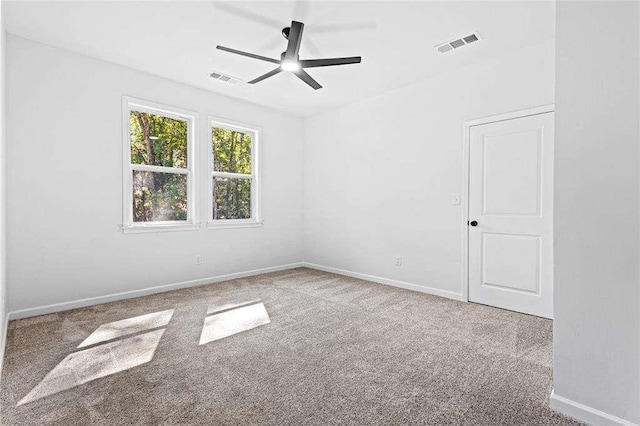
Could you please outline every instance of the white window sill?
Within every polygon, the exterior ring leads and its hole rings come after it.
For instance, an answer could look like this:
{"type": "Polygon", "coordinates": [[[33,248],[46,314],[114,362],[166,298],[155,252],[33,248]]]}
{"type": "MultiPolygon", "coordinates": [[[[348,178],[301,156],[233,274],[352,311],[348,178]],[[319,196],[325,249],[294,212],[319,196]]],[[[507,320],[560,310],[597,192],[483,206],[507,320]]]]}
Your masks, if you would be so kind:
{"type": "Polygon", "coordinates": [[[201,228],[200,224],[151,224],[149,225],[140,225],[126,226],[122,227],[122,232],[125,234],[163,232],[182,231],[197,230],[201,228]]]}
{"type": "Polygon", "coordinates": [[[263,221],[252,221],[230,220],[219,220],[221,221],[210,222],[209,221],[207,225],[208,229],[225,229],[248,228],[258,228],[263,226],[263,221]]]}

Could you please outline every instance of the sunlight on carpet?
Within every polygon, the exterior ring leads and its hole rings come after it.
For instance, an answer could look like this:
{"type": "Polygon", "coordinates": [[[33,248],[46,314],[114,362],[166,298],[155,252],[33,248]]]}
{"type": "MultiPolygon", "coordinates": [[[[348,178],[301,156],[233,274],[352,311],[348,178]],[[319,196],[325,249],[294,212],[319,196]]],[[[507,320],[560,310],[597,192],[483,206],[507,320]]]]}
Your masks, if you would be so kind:
{"type": "Polygon", "coordinates": [[[21,405],[66,390],[85,383],[139,366],[152,360],[156,348],[164,332],[164,328],[154,331],[130,337],[70,354],[62,361],[34,388],[17,404],[21,405]]]}
{"type": "MultiPolygon", "coordinates": [[[[204,325],[201,335],[199,344],[202,345],[217,340],[270,323],[270,319],[263,302],[251,304],[238,304],[236,308],[229,309],[222,312],[211,315],[205,318],[204,325]]],[[[207,312],[219,312],[221,309],[210,308],[207,312]]]]}
{"type": "Polygon", "coordinates": [[[163,311],[117,321],[102,325],[97,329],[77,347],[80,348],[92,345],[110,340],[144,331],[166,326],[171,319],[175,309],[173,309],[163,311]]]}

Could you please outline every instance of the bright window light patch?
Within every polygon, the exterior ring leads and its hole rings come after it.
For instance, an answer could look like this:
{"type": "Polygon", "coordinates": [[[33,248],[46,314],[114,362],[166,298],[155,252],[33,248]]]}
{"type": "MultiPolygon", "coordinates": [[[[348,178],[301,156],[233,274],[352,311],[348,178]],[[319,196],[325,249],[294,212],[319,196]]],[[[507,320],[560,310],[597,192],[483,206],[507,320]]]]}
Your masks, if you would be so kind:
{"type": "Polygon", "coordinates": [[[239,307],[226,310],[206,317],[200,339],[200,345],[206,344],[245,331],[270,323],[270,318],[263,303],[256,303],[248,305],[241,303],[239,307]]]}
{"type": "Polygon", "coordinates": [[[34,401],[94,380],[127,370],[146,363],[152,360],[156,348],[164,332],[164,328],[154,331],[126,338],[70,354],[64,359],[35,387],[17,404],[20,405],[34,401]]]}
{"type": "Polygon", "coordinates": [[[164,332],[175,310],[171,309],[104,324],[99,327],[77,347],[80,348],[92,345],[92,347],[72,353],[66,357],[52,370],[23,398],[18,402],[18,406],[27,403],[61,392],[94,380],[127,370],[151,361],[164,332]]]}
{"type": "Polygon", "coordinates": [[[130,318],[101,325],[77,347],[80,348],[92,345],[110,340],[144,331],[148,331],[157,328],[166,326],[172,318],[174,309],[163,311],[135,317],[130,318]]]}
{"type": "Polygon", "coordinates": [[[206,313],[207,316],[212,314],[230,310],[241,307],[258,303],[261,301],[258,299],[247,302],[239,303],[230,303],[221,305],[217,305],[209,306],[206,313]]]}

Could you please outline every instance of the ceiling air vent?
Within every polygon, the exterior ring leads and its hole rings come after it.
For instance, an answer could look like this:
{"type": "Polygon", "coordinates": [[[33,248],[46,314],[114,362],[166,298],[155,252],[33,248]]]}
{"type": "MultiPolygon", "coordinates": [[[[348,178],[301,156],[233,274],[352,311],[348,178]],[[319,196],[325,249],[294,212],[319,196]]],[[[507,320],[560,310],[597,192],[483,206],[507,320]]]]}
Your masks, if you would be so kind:
{"type": "Polygon", "coordinates": [[[436,50],[440,53],[445,53],[464,46],[475,42],[481,40],[480,35],[476,32],[464,37],[447,42],[436,46],[436,50]]]}
{"type": "Polygon", "coordinates": [[[215,71],[210,74],[210,77],[214,79],[219,81],[224,82],[231,84],[236,84],[241,82],[241,80],[237,78],[231,76],[220,72],[215,71]]]}

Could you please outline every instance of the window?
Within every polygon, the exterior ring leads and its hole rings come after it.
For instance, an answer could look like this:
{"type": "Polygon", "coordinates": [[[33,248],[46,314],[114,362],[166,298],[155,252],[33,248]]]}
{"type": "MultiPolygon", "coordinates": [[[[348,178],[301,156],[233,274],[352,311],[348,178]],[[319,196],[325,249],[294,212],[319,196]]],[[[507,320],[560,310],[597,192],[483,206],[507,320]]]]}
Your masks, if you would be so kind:
{"type": "Polygon", "coordinates": [[[210,125],[211,179],[211,193],[212,198],[210,220],[211,226],[234,226],[252,224],[258,225],[261,221],[259,208],[258,155],[258,146],[259,130],[220,122],[212,119],[210,125]]]}
{"type": "Polygon", "coordinates": [[[124,217],[123,221],[125,230],[166,229],[197,227],[195,205],[193,139],[195,114],[172,108],[126,98],[124,102],[125,143],[124,152],[124,217]]]}

